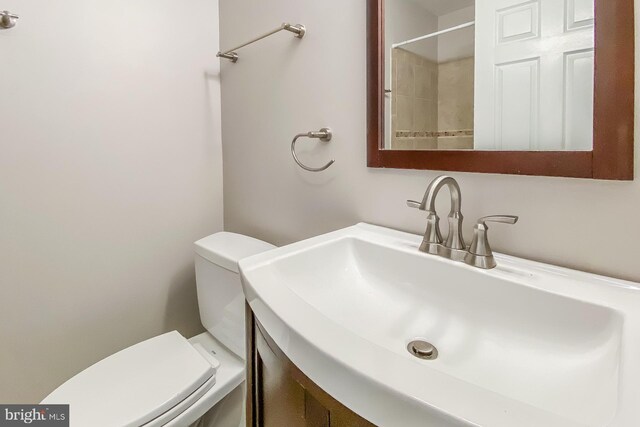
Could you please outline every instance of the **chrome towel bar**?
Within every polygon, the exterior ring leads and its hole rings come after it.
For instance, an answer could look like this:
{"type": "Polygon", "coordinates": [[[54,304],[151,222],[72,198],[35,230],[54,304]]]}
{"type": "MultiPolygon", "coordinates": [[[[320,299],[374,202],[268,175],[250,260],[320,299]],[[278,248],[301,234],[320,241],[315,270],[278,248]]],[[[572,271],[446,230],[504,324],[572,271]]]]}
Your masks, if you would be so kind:
{"type": "Polygon", "coordinates": [[[304,25],[300,24],[292,25],[284,22],[281,26],[275,29],[253,39],[245,43],[223,52],[221,51],[215,56],[231,60],[234,63],[238,61],[238,55],[235,51],[240,49],[265,38],[284,30],[294,33],[296,37],[302,39],[306,33],[306,29],[304,25]]]}
{"type": "Polygon", "coordinates": [[[293,140],[291,146],[291,152],[295,162],[303,169],[310,172],[320,172],[325,170],[329,168],[336,160],[332,160],[324,166],[319,168],[315,168],[309,167],[303,164],[298,158],[295,151],[295,145],[299,138],[305,137],[313,139],[320,139],[320,141],[327,142],[331,141],[332,137],[332,132],[330,128],[322,128],[320,131],[303,133],[296,135],[293,140]]]}

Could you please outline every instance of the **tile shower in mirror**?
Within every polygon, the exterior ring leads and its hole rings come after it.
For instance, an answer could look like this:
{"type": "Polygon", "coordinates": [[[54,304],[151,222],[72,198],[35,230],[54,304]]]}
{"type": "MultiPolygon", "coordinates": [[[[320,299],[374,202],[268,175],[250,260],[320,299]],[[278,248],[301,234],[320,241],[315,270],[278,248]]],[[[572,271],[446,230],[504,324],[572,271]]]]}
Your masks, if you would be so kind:
{"type": "Polygon", "coordinates": [[[386,0],[385,5],[385,130],[385,148],[392,150],[416,150],[591,151],[593,146],[594,18],[594,0],[483,0],[476,5],[475,0],[386,0]]]}

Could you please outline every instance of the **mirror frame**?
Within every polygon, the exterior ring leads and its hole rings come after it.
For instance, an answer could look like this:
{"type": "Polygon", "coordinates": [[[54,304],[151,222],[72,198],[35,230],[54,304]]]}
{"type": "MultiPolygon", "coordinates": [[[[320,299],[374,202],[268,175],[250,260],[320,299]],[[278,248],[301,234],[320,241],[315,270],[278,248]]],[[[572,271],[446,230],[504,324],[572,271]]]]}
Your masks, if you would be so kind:
{"type": "Polygon", "coordinates": [[[367,166],[373,168],[391,168],[564,177],[616,180],[634,180],[634,138],[635,64],[634,0],[595,0],[595,76],[594,99],[594,146],[592,151],[457,151],[453,150],[397,151],[384,149],[385,95],[385,75],[384,0],[367,0],[367,148],[367,166]]]}

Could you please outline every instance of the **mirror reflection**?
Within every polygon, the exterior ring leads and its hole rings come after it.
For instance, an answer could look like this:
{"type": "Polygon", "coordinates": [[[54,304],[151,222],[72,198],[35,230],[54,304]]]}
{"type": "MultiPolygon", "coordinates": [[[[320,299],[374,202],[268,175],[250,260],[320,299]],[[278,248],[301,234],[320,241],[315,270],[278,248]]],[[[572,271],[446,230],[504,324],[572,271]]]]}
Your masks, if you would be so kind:
{"type": "Polygon", "coordinates": [[[470,0],[386,0],[385,5],[385,99],[385,149],[404,150],[591,151],[593,146],[594,33],[594,0],[484,0],[480,1],[470,0]]]}

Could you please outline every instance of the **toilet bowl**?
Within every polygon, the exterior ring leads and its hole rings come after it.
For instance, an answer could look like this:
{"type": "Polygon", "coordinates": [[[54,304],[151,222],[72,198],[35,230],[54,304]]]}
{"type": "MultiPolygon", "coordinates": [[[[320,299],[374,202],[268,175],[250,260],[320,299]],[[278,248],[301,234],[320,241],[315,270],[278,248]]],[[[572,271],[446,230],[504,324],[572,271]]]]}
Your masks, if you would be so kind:
{"type": "Polygon", "coordinates": [[[199,310],[202,323],[207,331],[189,339],[174,331],[141,342],[103,359],[65,382],[43,400],[41,404],[70,404],[70,426],[75,427],[154,427],[159,426],[182,427],[228,427],[241,425],[243,418],[245,363],[245,301],[238,271],[238,260],[269,250],[275,246],[253,238],[233,233],[221,232],[195,242],[195,265],[199,310]]]}

